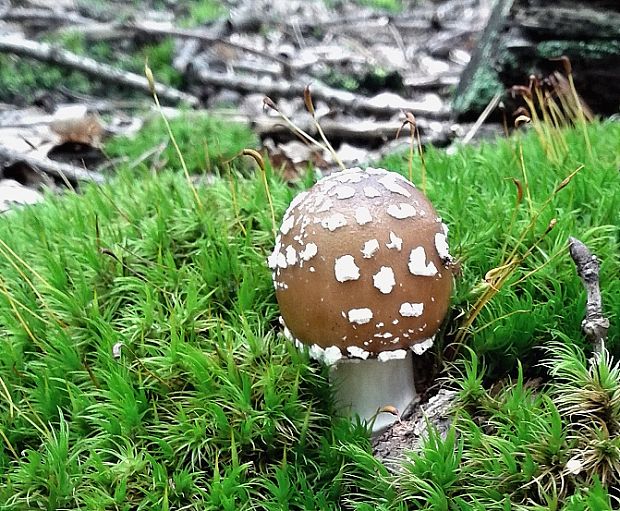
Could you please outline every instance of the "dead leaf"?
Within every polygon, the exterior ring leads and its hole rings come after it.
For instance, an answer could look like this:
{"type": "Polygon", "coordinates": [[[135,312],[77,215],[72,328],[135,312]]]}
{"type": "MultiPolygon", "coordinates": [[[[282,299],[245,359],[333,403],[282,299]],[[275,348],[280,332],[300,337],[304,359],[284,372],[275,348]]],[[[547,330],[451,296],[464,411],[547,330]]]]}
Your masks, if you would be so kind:
{"type": "Polygon", "coordinates": [[[69,143],[76,143],[91,146],[95,148],[100,148],[104,129],[98,115],[94,113],[86,113],[83,117],[72,118],[55,120],[50,123],[50,130],[60,138],[58,145],[69,143]]]}

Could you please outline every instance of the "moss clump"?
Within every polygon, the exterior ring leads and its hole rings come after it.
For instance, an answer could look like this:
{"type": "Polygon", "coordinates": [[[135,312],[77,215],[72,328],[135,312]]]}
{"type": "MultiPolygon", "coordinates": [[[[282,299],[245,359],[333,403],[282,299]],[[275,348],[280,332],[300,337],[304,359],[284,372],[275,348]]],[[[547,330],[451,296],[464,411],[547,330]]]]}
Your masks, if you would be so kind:
{"type": "Polygon", "coordinates": [[[620,41],[615,40],[593,41],[583,41],[563,40],[561,41],[545,41],[538,44],[536,48],[537,55],[544,58],[556,58],[563,55],[576,56],[589,59],[602,59],[617,56],[620,52],[620,41]]]}
{"type": "Polygon", "coordinates": [[[352,92],[359,90],[359,81],[354,77],[334,70],[330,70],[322,76],[322,80],[327,84],[333,87],[343,89],[352,92]]]}
{"type": "Polygon", "coordinates": [[[349,70],[330,69],[322,75],[322,80],[327,84],[333,87],[340,88],[351,92],[358,91],[368,94],[374,94],[384,90],[402,90],[403,86],[402,76],[396,71],[390,71],[380,67],[349,70]]]}
{"type": "Polygon", "coordinates": [[[67,71],[61,68],[11,55],[0,55],[0,100],[11,102],[23,102],[28,103],[34,100],[39,93],[56,90],[60,85],[75,92],[84,93],[90,92],[91,87],[89,79],[79,72],[67,71]]]}
{"type": "MultiPolygon", "coordinates": [[[[257,141],[255,135],[245,126],[214,117],[195,114],[189,112],[169,122],[189,171],[193,173],[200,173],[220,170],[224,163],[240,153],[243,149],[256,146],[257,141]]],[[[110,140],[106,145],[106,151],[110,157],[123,157],[130,161],[137,160],[146,152],[159,145],[168,141],[168,135],[162,120],[158,119],[146,125],[134,138],[120,137],[110,140]]],[[[180,162],[177,154],[172,144],[168,144],[159,157],[171,165],[180,167],[180,162]]]]}
{"type": "Polygon", "coordinates": [[[355,0],[356,5],[357,4],[384,10],[395,13],[401,12],[403,9],[403,4],[402,0],[355,0]]]}
{"type": "Polygon", "coordinates": [[[189,27],[200,25],[210,22],[222,17],[226,13],[226,9],[222,6],[221,2],[210,0],[200,0],[189,2],[187,8],[188,12],[187,17],[182,20],[182,24],[189,27]]]}

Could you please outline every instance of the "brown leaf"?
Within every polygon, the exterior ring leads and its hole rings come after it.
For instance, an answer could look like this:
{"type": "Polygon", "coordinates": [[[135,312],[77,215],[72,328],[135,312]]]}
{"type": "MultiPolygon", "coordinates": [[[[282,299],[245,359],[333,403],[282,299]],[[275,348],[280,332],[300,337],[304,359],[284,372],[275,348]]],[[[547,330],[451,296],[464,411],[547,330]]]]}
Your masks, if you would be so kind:
{"type": "Polygon", "coordinates": [[[272,166],[283,178],[287,182],[298,182],[310,166],[321,168],[325,168],[329,166],[323,156],[322,151],[318,148],[309,146],[297,140],[294,140],[287,143],[277,144],[277,145],[270,141],[265,142],[264,146],[268,153],[272,166]]]}
{"type": "Polygon", "coordinates": [[[81,117],[71,118],[55,120],[50,123],[50,128],[60,139],[57,145],[61,145],[67,143],[75,143],[87,145],[97,148],[101,148],[101,140],[104,133],[104,129],[97,114],[92,113],[88,113],[81,117]]]}
{"type": "Polygon", "coordinates": [[[310,114],[314,116],[315,112],[315,111],[310,91],[310,86],[306,85],[304,89],[304,103],[307,110],[310,114]]]}

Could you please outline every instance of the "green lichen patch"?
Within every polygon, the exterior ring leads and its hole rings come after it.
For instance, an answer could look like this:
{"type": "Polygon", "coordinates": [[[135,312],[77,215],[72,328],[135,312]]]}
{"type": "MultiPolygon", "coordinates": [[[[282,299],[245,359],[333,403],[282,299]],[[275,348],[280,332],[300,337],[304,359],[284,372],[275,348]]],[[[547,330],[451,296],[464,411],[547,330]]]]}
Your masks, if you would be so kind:
{"type": "Polygon", "coordinates": [[[580,41],[562,40],[560,41],[545,41],[538,44],[536,48],[537,55],[546,58],[557,58],[563,55],[576,56],[583,58],[600,59],[617,56],[620,52],[620,41],[616,40],[586,41],[580,41]]]}
{"type": "Polygon", "coordinates": [[[495,95],[502,92],[505,88],[499,78],[497,72],[487,65],[481,65],[475,72],[468,86],[463,93],[455,97],[452,104],[454,111],[458,114],[473,111],[482,111],[489,103],[495,95]]]}

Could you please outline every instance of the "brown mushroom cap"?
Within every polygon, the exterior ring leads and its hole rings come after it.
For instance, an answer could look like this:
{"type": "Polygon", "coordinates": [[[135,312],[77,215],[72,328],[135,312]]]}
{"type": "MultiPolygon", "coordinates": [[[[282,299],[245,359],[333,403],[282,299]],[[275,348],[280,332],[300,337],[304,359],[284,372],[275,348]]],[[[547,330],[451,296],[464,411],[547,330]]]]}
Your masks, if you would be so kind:
{"type": "Polygon", "coordinates": [[[403,349],[424,341],[436,333],[447,312],[452,284],[452,274],[448,267],[450,260],[446,240],[447,229],[426,197],[407,180],[397,173],[371,168],[364,170],[354,167],[320,180],[314,187],[295,198],[286,213],[269,264],[272,269],[277,299],[284,322],[295,338],[307,345],[316,345],[322,348],[338,347],[343,354],[364,357],[386,351],[403,349]]]}

